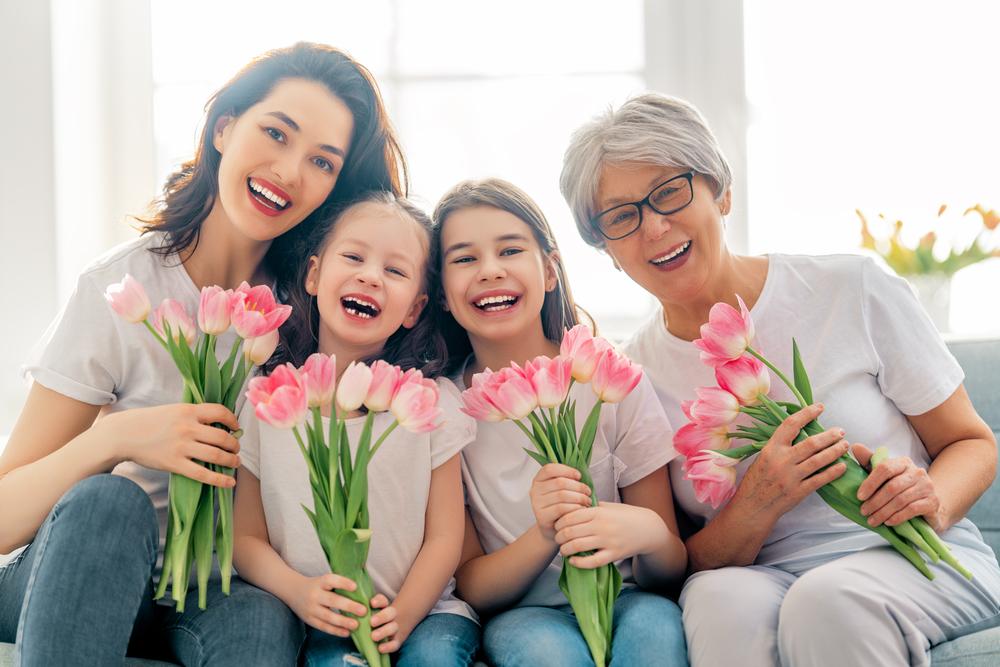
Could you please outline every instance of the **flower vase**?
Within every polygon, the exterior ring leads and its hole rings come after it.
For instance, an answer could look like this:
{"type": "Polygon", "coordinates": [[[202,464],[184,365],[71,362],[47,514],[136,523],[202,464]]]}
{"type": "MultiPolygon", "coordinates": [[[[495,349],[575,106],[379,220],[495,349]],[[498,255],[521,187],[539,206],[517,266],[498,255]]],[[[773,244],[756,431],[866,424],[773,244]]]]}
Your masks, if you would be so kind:
{"type": "Polygon", "coordinates": [[[941,273],[911,275],[906,277],[917,296],[921,304],[932,320],[939,332],[944,333],[949,331],[950,300],[951,290],[951,276],[941,273]]]}

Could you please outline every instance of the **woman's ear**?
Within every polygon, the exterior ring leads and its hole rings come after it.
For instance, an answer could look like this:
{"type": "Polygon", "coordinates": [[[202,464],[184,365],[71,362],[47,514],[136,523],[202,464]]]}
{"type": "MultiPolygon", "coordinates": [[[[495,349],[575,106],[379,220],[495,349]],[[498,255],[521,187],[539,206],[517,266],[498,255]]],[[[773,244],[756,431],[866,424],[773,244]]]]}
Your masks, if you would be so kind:
{"type": "Polygon", "coordinates": [[[428,295],[425,293],[420,295],[415,299],[401,325],[405,328],[410,329],[414,327],[419,319],[421,313],[428,302],[428,295]]]}
{"type": "Polygon", "coordinates": [[[545,281],[545,291],[550,292],[554,290],[558,284],[559,276],[558,266],[560,266],[561,258],[558,251],[554,250],[546,254],[545,281]]]}
{"type": "Polygon", "coordinates": [[[304,284],[305,291],[312,296],[316,296],[318,292],[319,266],[319,257],[314,255],[309,258],[308,268],[304,284]]]}
{"type": "Polygon", "coordinates": [[[729,214],[731,210],[732,200],[732,190],[730,187],[726,192],[723,197],[719,202],[720,213],[724,216],[729,214]]]}
{"type": "Polygon", "coordinates": [[[229,133],[233,124],[234,117],[227,114],[219,117],[216,121],[213,131],[213,145],[221,155],[224,147],[227,142],[229,133]]]}

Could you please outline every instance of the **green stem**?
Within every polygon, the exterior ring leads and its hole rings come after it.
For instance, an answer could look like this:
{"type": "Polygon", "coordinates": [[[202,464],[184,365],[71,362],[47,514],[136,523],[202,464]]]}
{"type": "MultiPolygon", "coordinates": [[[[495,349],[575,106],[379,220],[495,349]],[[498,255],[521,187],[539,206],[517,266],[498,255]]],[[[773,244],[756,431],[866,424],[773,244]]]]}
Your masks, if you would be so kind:
{"type": "Polygon", "coordinates": [[[379,448],[391,432],[398,426],[399,422],[394,420],[392,424],[382,433],[370,451],[370,456],[374,456],[375,453],[379,448]]]}
{"type": "Polygon", "coordinates": [[[801,407],[805,407],[807,404],[804,398],[792,382],[776,367],[765,357],[748,345],[747,352],[758,359],[780,378],[791,391],[798,401],[801,407]]]}

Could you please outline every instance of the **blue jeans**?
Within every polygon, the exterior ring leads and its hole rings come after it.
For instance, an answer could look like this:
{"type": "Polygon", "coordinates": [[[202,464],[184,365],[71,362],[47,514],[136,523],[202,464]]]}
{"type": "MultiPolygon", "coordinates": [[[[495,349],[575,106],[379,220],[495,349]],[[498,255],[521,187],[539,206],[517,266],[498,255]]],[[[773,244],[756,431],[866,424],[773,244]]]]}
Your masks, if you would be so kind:
{"type": "MultiPolygon", "coordinates": [[[[469,667],[479,647],[480,631],[478,624],[463,616],[447,613],[430,614],[417,625],[393,658],[393,664],[398,667],[469,667]]],[[[350,638],[341,638],[309,627],[307,634],[304,663],[306,667],[329,667],[362,665],[366,664],[350,638]]]]}
{"type": "Polygon", "coordinates": [[[76,484],[57,502],[30,545],[17,558],[0,569],[0,641],[16,642],[22,667],[120,664],[127,654],[179,662],[185,665],[293,665],[304,638],[304,627],[286,606],[273,596],[234,577],[229,598],[222,595],[217,580],[210,582],[207,610],[198,610],[196,586],[189,593],[184,614],[177,614],[172,607],[153,603],[151,579],[157,558],[158,526],[151,500],[137,484],[119,475],[95,475],[76,484]]]}
{"type": "MultiPolygon", "coordinates": [[[[484,627],[483,647],[489,663],[495,667],[542,665],[549,667],[582,667],[595,665],[569,604],[557,607],[526,606],[510,609],[490,619],[484,627]]],[[[687,666],[687,652],[679,607],[669,599],[633,588],[622,589],[614,608],[611,667],[632,667],[642,665],[673,666],[687,666]]]]}

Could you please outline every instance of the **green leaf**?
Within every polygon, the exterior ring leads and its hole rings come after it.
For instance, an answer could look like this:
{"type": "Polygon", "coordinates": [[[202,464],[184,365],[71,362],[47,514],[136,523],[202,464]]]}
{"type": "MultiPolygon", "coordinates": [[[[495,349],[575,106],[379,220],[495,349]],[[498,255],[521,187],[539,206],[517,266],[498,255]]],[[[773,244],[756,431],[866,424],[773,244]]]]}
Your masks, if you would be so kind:
{"type": "Polygon", "coordinates": [[[793,337],[793,371],[794,385],[805,401],[806,405],[813,404],[813,397],[811,385],[796,342],[793,337]]]}
{"type": "Polygon", "coordinates": [[[592,453],[592,449],[599,423],[602,402],[598,400],[590,412],[578,437],[578,446],[580,453],[580,464],[589,468],[592,453]]]}
{"type": "Polygon", "coordinates": [[[201,496],[195,517],[192,537],[192,541],[196,564],[198,588],[198,605],[200,609],[205,610],[207,602],[207,587],[212,568],[214,509],[214,494],[210,485],[203,484],[201,496]]]}
{"type": "Polygon", "coordinates": [[[530,449],[524,447],[524,451],[534,460],[541,466],[546,466],[549,462],[544,456],[530,449]]]}
{"type": "Polygon", "coordinates": [[[351,483],[349,488],[347,500],[347,508],[345,514],[345,527],[349,528],[353,527],[363,504],[367,505],[368,482],[367,477],[372,427],[375,413],[370,412],[366,417],[358,443],[351,483]]]}

